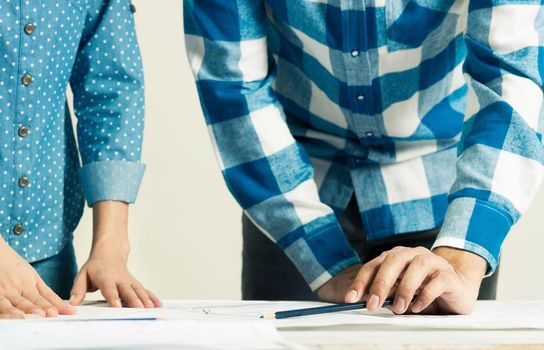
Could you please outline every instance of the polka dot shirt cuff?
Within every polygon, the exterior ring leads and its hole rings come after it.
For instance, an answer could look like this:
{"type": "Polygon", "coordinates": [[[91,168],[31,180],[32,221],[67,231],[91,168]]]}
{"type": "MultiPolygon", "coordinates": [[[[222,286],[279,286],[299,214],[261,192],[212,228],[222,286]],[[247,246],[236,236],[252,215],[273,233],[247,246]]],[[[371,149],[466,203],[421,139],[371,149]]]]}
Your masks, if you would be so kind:
{"type": "Polygon", "coordinates": [[[129,203],[134,203],[136,199],[145,170],[145,165],[137,162],[121,161],[101,161],[88,164],[79,169],[79,173],[85,197],[90,207],[96,202],[110,200],[121,201],[129,203]]]}

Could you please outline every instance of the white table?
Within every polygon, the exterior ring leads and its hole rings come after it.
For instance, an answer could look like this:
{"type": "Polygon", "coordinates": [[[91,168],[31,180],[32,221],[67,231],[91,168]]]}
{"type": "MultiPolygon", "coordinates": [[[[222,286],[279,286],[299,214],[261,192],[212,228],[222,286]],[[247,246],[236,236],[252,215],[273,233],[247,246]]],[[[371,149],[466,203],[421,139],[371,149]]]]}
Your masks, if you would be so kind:
{"type": "MultiPolygon", "coordinates": [[[[259,344],[259,349],[284,349],[286,340],[310,350],[330,349],[335,350],[397,349],[408,350],[416,349],[433,350],[465,349],[522,350],[544,349],[544,301],[534,302],[487,302],[479,303],[473,315],[446,317],[396,316],[385,310],[373,315],[363,311],[287,320],[269,321],[260,319],[258,315],[265,315],[272,311],[312,306],[294,302],[189,301],[174,300],[166,301],[164,309],[113,309],[105,307],[103,303],[87,305],[78,311],[79,322],[71,317],[35,323],[23,321],[0,321],[0,349],[5,350],[21,349],[30,350],[58,349],[59,345],[64,344],[63,349],[85,349],[88,344],[80,342],[83,338],[103,341],[99,348],[118,349],[114,344],[137,344],[145,346],[137,349],[156,349],[156,345],[168,338],[171,344],[185,344],[191,339],[198,344],[211,340],[216,343],[210,348],[245,349],[256,349],[252,344],[259,344]],[[159,317],[159,321],[127,322],[118,319],[159,317]],[[100,320],[116,318],[116,322],[103,324],[100,320]],[[11,333],[12,343],[6,340],[11,333]],[[71,343],[65,338],[71,335],[71,343]],[[86,322],[92,319],[99,322],[86,322]]],[[[179,349],[175,346],[167,349],[179,349]]]]}
{"type": "Polygon", "coordinates": [[[303,329],[283,330],[279,333],[287,339],[306,346],[311,350],[325,349],[332,350],[380,350],[384,349],[391,350],[399,349],[406,350],[418,349],[431,350],[468,349],[519,350],[529,350],[544,349],[544,331],[528,330],[473,331],[447,330],[401,330],[384,327],[372,329],[364,329],[360,327],[340,326],[320,329],[303,329]]]}
{"type": "Polygon", "coordinates": [[[437,350],[452,349],[479,349],[507,350],[520,349],[525,350],[544,349],[544,302],[512,302],[498,301],[496,302],[479,302],[479,306],[486,305],[486,309],[498,310],[496,319],[501,318],[501,322],[508,323],[508,319],[514,320],[511,329],[494,330],[490,329],[462,329],[440,325],[441,319],[436,320],[438,327],[433,329],[428,328],[404,327],[385,325],[342,325],[323,327],[312,327],[280,329],[280,333],[284,338],[306,346],[310,349],[352,350],[411,349],[437,350]],[[516,329],[518,322],[523,322],[528,319],[527,326],[532,323],[539,329],[516,329]]]}

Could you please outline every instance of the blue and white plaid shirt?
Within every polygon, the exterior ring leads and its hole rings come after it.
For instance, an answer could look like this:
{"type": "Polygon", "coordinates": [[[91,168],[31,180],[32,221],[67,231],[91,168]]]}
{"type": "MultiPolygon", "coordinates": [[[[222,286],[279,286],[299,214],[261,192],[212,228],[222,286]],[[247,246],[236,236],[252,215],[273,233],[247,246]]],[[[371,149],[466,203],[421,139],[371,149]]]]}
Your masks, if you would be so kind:
{"type": "Polygon", "coordinates": [[[227,184],[249,217],[291,258],[314,291],[345,267],[359,262],[359,258],[347,242],[336,218],[355,194],[368,239],[375,239],[443,226],[434,247],[447,246],[468,250],[486,259],[489,274],[496,268],[503,239],[531,202],[542,180],[544,155],[542,142],[544,53],[544,7],[536,0],[186,0],[184,7],[186,42],[206,118],[227,184]]]}

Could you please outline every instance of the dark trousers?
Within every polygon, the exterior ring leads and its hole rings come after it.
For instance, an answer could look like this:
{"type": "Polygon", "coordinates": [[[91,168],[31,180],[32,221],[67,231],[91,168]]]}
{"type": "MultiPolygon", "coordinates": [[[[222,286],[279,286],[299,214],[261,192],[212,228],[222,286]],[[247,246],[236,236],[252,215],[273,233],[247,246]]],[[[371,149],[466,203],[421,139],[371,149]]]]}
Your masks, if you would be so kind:
{"type": "MultiPolygon", "coordinates": [[[[312,301],[317,300],[317,296],[311,290],[290,259],[245,216],[243,216],[243,259],[242,282],[242,299],[247,300],[305,300],[312,301]]],[[[422,246],[430,249],[433,244],[438,233],[439,229],[414,233],[404,234],[380,240],[366,240],[362,223],[358,211],[356,202],[353,198],[339,221],[348,240],[364,262],[369,261],[382,253],[396,246],[414,247],[422,246]]],[[[485,279],[480,288],[479,300],[495,300],[498,278],[498,269],[495,274],[485,279]]]]}

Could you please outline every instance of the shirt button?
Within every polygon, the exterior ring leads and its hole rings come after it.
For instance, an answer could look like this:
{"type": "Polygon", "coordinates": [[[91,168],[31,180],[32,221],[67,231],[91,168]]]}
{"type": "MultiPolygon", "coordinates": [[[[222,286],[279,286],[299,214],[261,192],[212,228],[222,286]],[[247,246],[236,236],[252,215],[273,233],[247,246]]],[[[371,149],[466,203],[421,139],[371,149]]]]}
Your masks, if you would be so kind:
{"type": "Polygon", "coordinates": [[[18,181],[19,185],[21,188],[25,188],[29,186],[30,182],[29,178],[25,176],[22,177],[18,179],[20,180],[18,181]]]}
{"type": "Polygon", "coordinates": [[[365,97],[364,95],[358,95],[357,98],[357,100],[362,101],[366,98],[365,97]]]}
{"type": "Polygon", "coordinates": [[[15,235],[21,235],[24,231],[24,226],[20,224],[18,224],[14,227],[13,231],[15,235]]]}
{"type": "Polygon", "coordinates": [[[27,127],[23,126],[21,126],[18,131],[19,136],[23,138],[27,136],[28,136],[29,132],[29,129],[27,127]]]}
{"type": "Polygon", "coordinates": [[[360,55],[360,51],[356,49],[352,50],[351,53],[352,57],[358,57],[360,55]]]}
{"type": "Polygon", "coordinates": [[[28,35],[32,35],[35,31],[36,28],[34,24],[32,23],[27,23],[24,28],[24,32],[28,35]]]}
{"type": "Polygon", "coordinates": [[[24,86],[28,86],[33,83],[34,80],[32,76],[28,74],[25,74],[22,79],[22,83],[24,86]]]}
{"type": "Polygon", "coordinates": [[[369,137],[374,137],[375,134],[373,132],[369,131],[368,130],[365,134],[365,136],[371,138],[369,137]]]}
{"type": "Polygon", "coordinates": [[[130,9],[132,13],[136,13],[136,8],[134,4],[131,4],[130,7],[130,9]]]}

